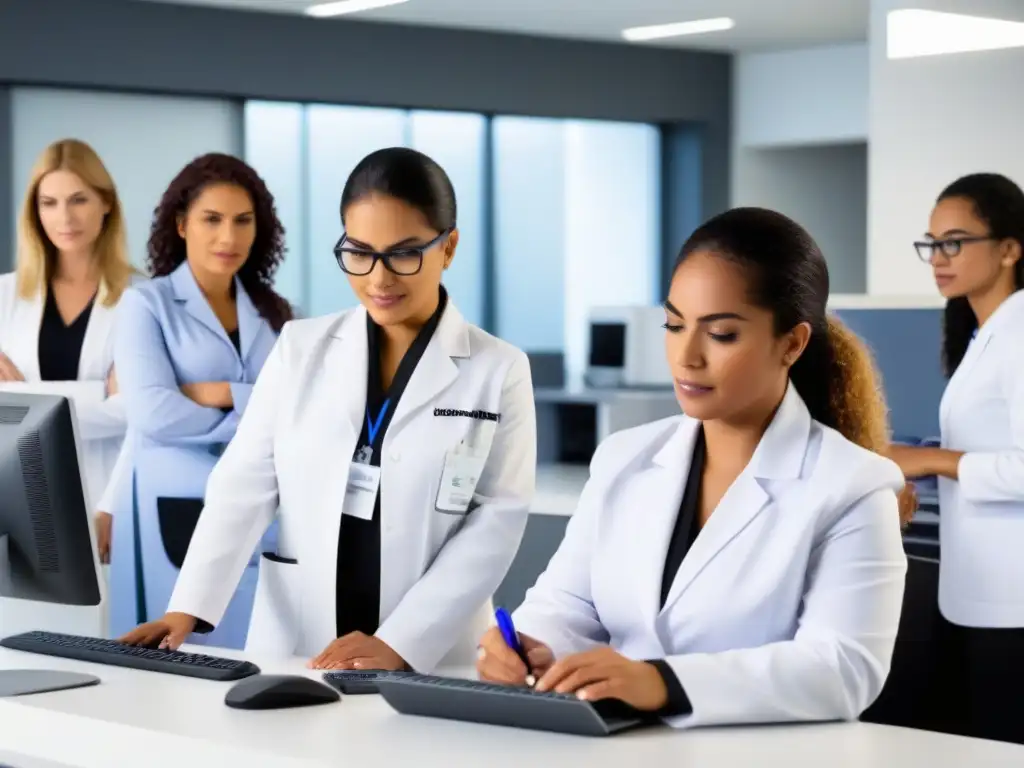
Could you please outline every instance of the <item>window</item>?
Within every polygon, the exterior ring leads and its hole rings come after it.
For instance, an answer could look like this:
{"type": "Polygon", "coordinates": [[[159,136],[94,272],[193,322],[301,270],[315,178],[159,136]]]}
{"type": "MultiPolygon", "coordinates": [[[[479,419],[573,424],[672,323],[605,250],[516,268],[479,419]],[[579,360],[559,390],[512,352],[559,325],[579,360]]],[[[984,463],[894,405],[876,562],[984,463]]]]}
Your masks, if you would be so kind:
{"type": "Polygon", "coordinates": [[[658,130],[650,125],[596,121],[568,121],[499,116],[494,122],[494,197],[497,334],[530,352],[564,351],[568,376],[578,376],[586,365],[587,319],[591,306],[649,304],[657,302],[660,237],[660,140],[658,130]]]}
{"type": "Polygon", "coordinates": [[[309,247],[309,287],[307,312],[311,315],[323,315],[353,306],[357,303],[346,278],[334,258],[333,249],[342,233],[339,204],[345,181],[358,162],[373,151],[384,147],[405,145],[407,113],[401,110],[320,105],[310,105],[306,114],[308,155],[305,169],[308,207],[309,247]]]}
{"type": "Polygon", "coordinates": [[[486,327],[527,352],[564,353],[569,376],[581,374],[586,359],[587,321],[591,306],[656,303],[660,270],[660,134],[656,127],[644,124],[483,115],[470,113],[252,102],[245,107],[246,155],[271,187],[288,234],[289,255],[278,276],[279,290],[309,315],[322,315],[356,305],[356,301],[331,252],[342,232],[339,205],[344,182],[357,163],[368,153],[387,146],[410,146],[432,157],[446,170],[456,190],[460,239],[455,262],[443,278],[454,303],[469,322],[486,327]]]}
{"type": "Polygon", "coordinates": [[[306,238],[308,233],[305,219],[304,158],[305,132],[303,106],[297,104],[250,101],[245,104],[244,113],[245,137],[245,159],[261,176],[274,197],[278,216],[285,230],[286,255],[275,276],[275,289],[298,310],[308,306],[307,283],[305,275],[309,254],[306,238]]]}
{"type": "Polygon", "coordinates": [[[453,302],[467,321],[479,325],[484,324],[485,268],[485,254],[487,239],[485,211],[486,199],[486,178],[485,167],[487,123],[485,116],[469,113],[454,113],[418,111],[410,113],[410,145],[434,159],[448,174],[456,191],[458,224],[460,237],[455,260],[443,280],[453,302]]]}

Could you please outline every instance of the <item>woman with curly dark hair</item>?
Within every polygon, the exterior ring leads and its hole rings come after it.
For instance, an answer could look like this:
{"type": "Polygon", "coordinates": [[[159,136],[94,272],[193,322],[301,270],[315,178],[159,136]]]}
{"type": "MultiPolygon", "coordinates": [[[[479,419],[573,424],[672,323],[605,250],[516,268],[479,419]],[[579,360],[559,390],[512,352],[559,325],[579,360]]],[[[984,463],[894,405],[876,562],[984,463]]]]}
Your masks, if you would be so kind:
{"type": "MultiPolygon", "coordinates": [[[[114,360],[126,409],[130,438],[101,509],[115,510],[111,552],[112,628],[116,635],[150,616],[162,616],[203,505],[207,478],[221,452],[234,435],[258,375],[283,326],[292,316],[291,306],[271,288],[274,274],[284,255],[284,233],[270,192],[255,171],[236,157],[210,153],[194,160],[174,178],[156,209],[148,246],[148,266],[153,279],[125,293],[120,303],[114,360]],[[137,540],[142,559],[136,568],[130,543],[137,540]],[[137,510],[138,529],[133,531],[132,512],[137,510]]],[[[226,648],[244,645],[257,569],[250,568],[217,631],[203,640],[226,648]]]]}

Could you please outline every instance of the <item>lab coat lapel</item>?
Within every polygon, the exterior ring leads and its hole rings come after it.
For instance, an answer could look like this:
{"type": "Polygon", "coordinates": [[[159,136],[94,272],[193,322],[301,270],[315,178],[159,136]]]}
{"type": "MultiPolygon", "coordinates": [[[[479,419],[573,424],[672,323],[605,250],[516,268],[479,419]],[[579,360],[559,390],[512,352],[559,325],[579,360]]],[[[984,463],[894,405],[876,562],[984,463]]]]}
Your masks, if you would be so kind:
{"type": "Polygon", "coordinates": [[[30,301],[17,301],[16,308],[18,319],[11,325],[19,330],[13,334],[7,346],[6,353],[19,369],[26,381],[35,383],[40,380],[39,358],[38,353],[39,335],[45,303],[45,294],[40,289],[30,301]]]}
{"type": "Polygon", "coordinates": [[[1019,290],[1004,301],[977,332],[976,336],[969,345],[960,364],[949,381],[940,404],[940,427],[945,434],[950,431],[948,417],[952,405],[961,390],[967,383],[992,339],[1001,332],[1005,333],[1010,328],[1012,333],[1017,330],[1013,325],[1014,319],[1019,316],[1020,310],[1014,308],[1024,304],[1024,290],[1019,290]]]}
{"type": "Polygon", "coordinates": [[[636,563],[638,582],[634,593],[641,602],[646,619],[652,624],[659,611],[662,580],[665,563],[692,457],[695,440],[700,422],[692,419],[687,419],[681,422],[652,460],[652,466],[635,477],[635,481],[623,491],[628,495],[630,507],[636,512],[638,523],[630,529],[633,545],[628,548],[634,553],[629,559],[636,563]]]}
{"type": "Polygon", "coordinates": [[[239,326],[240,356],[243,363],[247,362],[255,342],[267,324],[261,316],[239,280],[236,277],[236,300],[239,326]]]}
{"type": "MultiPolygon", "coordinates": [[[[365,415],[368,365],[368,347],[366,325],[366,312],[363,307],[359,307],[346,315],[333,332],[322,363],[322,375],[325,381],[338,383],[338,397],[336,401],[346,424],[356,439],[361,432],[365,415]]],[[[346,459],[346,464],[351,460],[351,456],[346,459]]]]}
{"type": "Polygon", "coordinates": [[[770,497],[765,488],[765,481],[798,478],[802,468],[811,424],[809,412],[791,383],[782,402],[747,466],[726,492],[684,558],[667,597],[663,610],[669,610],[693,583],[703,569],[726,549],[730,542],[746,528],[768,505],[770,497]]]}
{"type": "Polygon", "coordinates": [[[403,425],[427,404],[431,403],[449,386],[457,379],[458,367],[452,358],[469,357],[470,351],[467,325],[453,303],[449,300],[431,340],[402,394],[388,430],[389,435],[400,430],[403,425]]]}
{"type": "Polygon", "coordinates": [[[312,425],[314,432],[306,438],[316,449],[307,466],[299,468],[309,478],[305,483],[305,504],[313,515],[308,528],[310,538],[304,566],[317,584],[303,598],[303,622],[302,643],[308,653],[319,653],[336,635],[336,580],[339,532],[349,471],[365,412],[368,349],[365,310],[359,307],[341,317],[327,335],[315,374],[318,381],[305,398],[306,406],[315,416],[312,425]]]}
{"type": "Polygon", "coordinates": [[[96,379],[105,378],[109,371],[109,365],[107,359],[110,336],[110,327],[113,322],[114,307],[104,306],[108,291],[105,283],[101,283],[90,312],[79,360],[79,379],[96,379]]]}
{"type": "Polygon", "coordinates": [[[961,389],[966,386],[978,362],[993,336],[990,332],[980,333],[972,340],[954,374],[949,380],[940,402],[940,428],[943,433],[948,433],[950,429],[948,418],[951,407],[961,389]]]}
{"type": "Polygon", "coordinates": [[[207,301],[193,275],[187,261],[185,261],[171,273],[171,281],[176,300],[183,303],[186,312],[217,336],[233,349],[234,347],[226,332],[207,301]]]}

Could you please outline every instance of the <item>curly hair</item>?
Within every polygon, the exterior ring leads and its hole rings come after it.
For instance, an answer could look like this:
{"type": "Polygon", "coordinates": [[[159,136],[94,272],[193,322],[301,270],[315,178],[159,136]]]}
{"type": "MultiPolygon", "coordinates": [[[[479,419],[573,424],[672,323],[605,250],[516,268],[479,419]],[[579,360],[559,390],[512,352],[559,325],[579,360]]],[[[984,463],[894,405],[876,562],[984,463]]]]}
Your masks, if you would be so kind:
{"type": "Polygon", "coordinates": [[[186,260],[186,246],[178,231],[178,222],[205,188],[213,184],[233,184],[245,189],[253,201],[256,224],[256,234],[248,257],[238,273],[238,277],[258,312],[276,332],[295,315],[291,305],[273,289],[273,277],[285,254],[284,229],[277,215],[274,199],[263,180],[248,164],[233,156],[219,153],[209,153],[196,158],[183,168],[171,182],[155,210],[148,245],[147,265],[153,277],[168,275],[186,260]]]}

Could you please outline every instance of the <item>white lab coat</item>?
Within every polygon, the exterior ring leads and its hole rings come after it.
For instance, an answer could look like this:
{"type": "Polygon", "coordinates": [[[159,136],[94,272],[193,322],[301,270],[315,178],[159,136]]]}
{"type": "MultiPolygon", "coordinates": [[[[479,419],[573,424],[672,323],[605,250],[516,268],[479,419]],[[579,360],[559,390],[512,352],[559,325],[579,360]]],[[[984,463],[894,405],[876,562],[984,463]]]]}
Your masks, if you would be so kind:
{"type": "MultiPolygon", "coordinates": [[[[488,624],[490,598],[510,567],[524,532],[535,483],[536,429],[531,376],[526,354],[466,323],[451,301],[402,396],[383,441],[381,467],[381,526],[380,637],[417,670],[426,671],[442,662],[472,663],[477,640],[488,624]],[[487,458],[467,514],[448,514],[435,509],[446,454],[464,441],[474,441],[487,458]],[[497,413],[499,422],[448,413],[446,409],[497,413]]],[[[349,469],[365,416],[367,361],[366,311],[361,308],[325,317],[287,323],[256,382],[236,434],[210,476],[202,514],[168,608],[217,624],[256,544],[277,510],[279,524],[278,559],[263,556],[246,649],[251,655],[317,655],[336,637],[336,577],[339,528],[349,469]]]]}
{"type": "Polygon", "coordinates": [[[25,382],[0,382],[0,391],[22,392],[63,395],[72,401],[82,442],[83,473],[90,505],[100,499],[117,458],[126,427],[124,410],[120,395],[106,396],[106,380],[113,362],[113,339],[115,307],[103,306],[102,299],[105,289],[101,288],[91,312],[80,355],[78,380],[70,382],[41,381],[38,353],[39,334],[45,300],[42,292],[29,301],[18,296],[16,272],[0,275],[0,349],[22,373],[25,382]]]}
{"type": "Polygon", "coordinates": [[[941,447],[966,453],[958,463],[958,480],[938,478],[941,549],[939,603],[942,614],[952,623],[969,627],[1024,628],[1024,291],[1018,291],[1001,304],[979,331],[945,389],[940,408],[941,447]]]}
{"type": "Polygon", "coordinates": [[[812,419],[792,384],[750,462],[719,503],[680,566],[663,609],[659,608],[663,571],[698,428],[698,421],[682,415],[614,434],[601,444],[592,461],[591,475],[559,549],[513,618],[518,631],[550,645],[557,658],[604,643],[633,660],[667,659],[691,701],[693,714],[667,719],[675,727],[721,724],[848,719],[857,717],[878,695],[887,677],[901,612],[906,566],[899,524],[897,495],[905,481],[895,463],[859,447],[812,419]]]}

